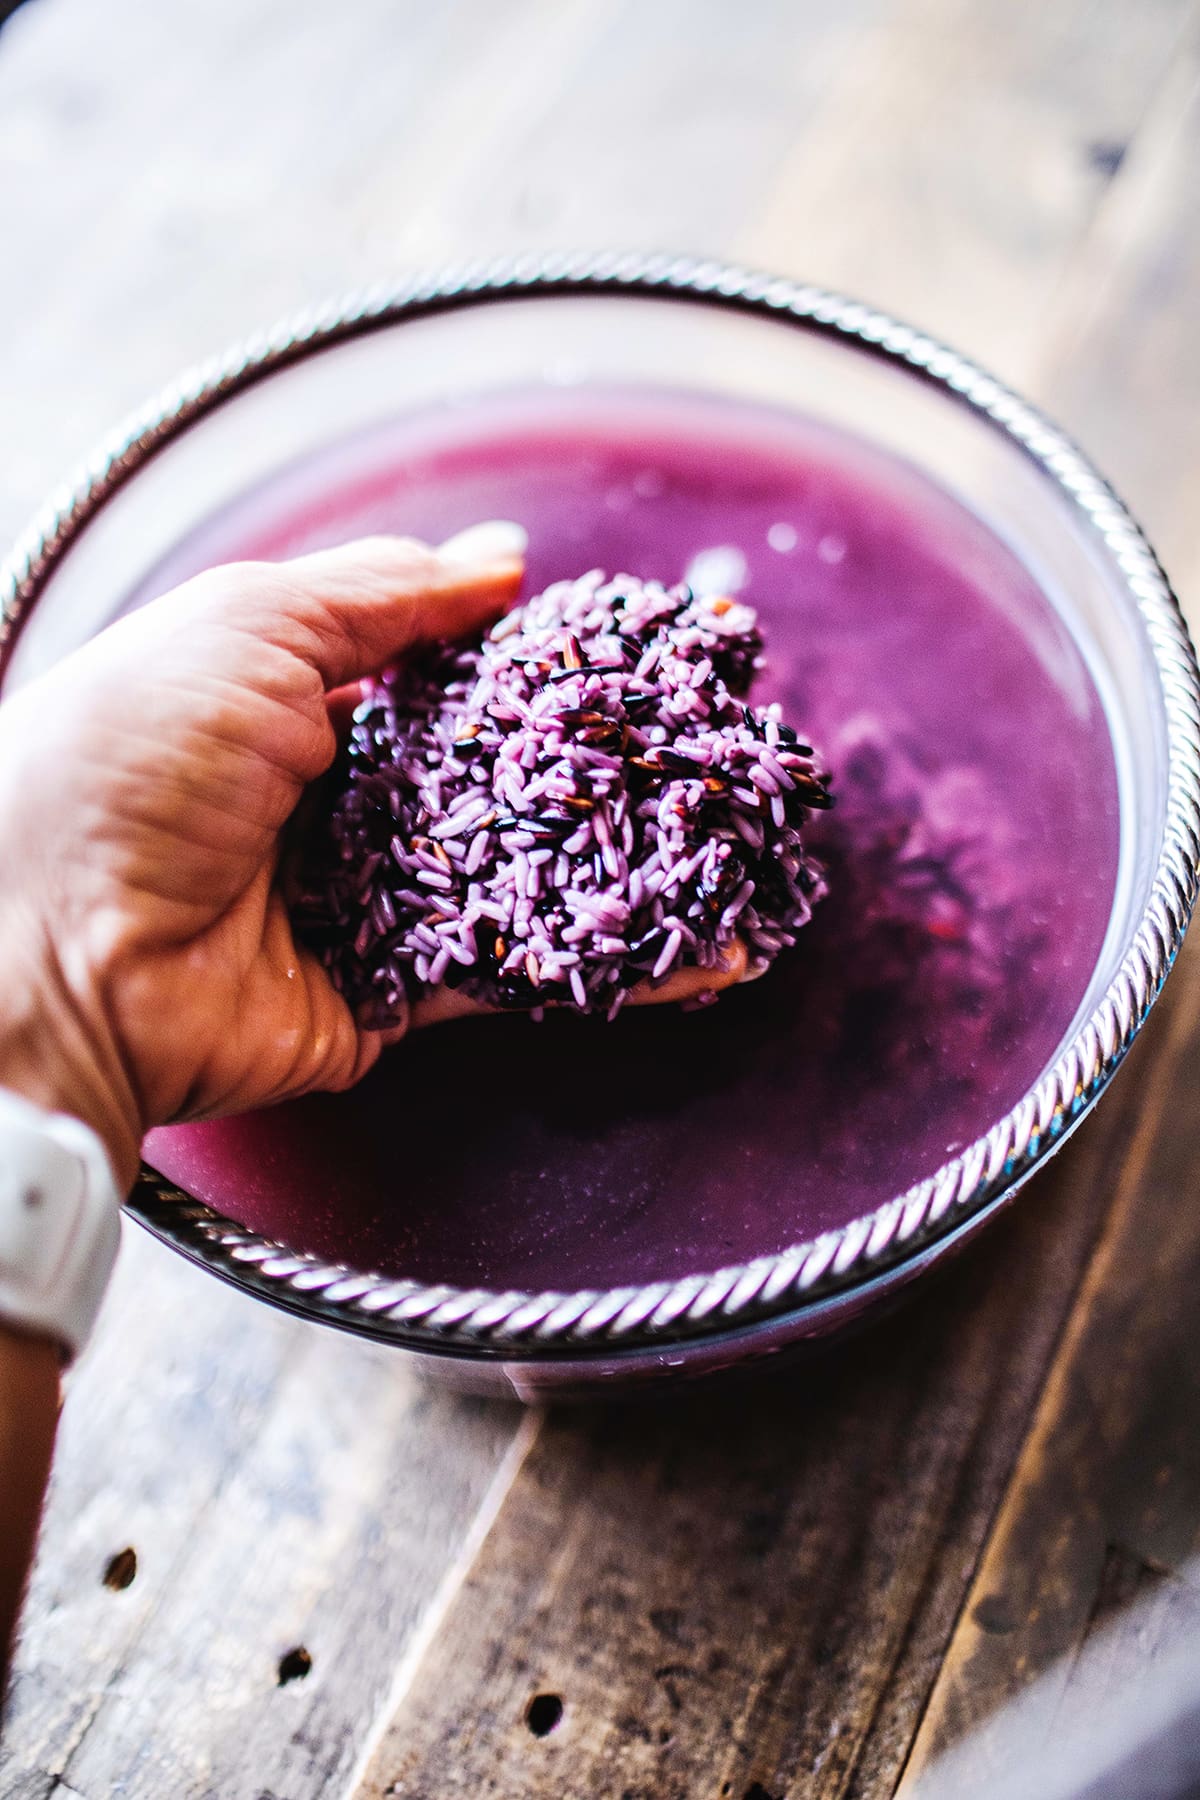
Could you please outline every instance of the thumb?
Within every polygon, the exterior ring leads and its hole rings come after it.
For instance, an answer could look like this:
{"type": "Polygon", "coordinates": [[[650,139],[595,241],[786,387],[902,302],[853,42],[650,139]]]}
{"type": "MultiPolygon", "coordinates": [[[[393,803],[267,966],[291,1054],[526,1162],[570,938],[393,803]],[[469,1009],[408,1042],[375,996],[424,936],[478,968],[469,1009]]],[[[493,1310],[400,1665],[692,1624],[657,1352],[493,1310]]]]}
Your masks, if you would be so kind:
{"type": "Polygon", "coordinates": [[[327,689],[337,688],[372,673],[413,646],[436,639],[462,637],[498,615],[515,595],[523,575],[526,532],[511,522],[493,521],[470,528],[436,549],[411,538],[373,537],[273,566],[264,617],[254,622],[261,635],[299,654],[319,672],[327,689]]]}

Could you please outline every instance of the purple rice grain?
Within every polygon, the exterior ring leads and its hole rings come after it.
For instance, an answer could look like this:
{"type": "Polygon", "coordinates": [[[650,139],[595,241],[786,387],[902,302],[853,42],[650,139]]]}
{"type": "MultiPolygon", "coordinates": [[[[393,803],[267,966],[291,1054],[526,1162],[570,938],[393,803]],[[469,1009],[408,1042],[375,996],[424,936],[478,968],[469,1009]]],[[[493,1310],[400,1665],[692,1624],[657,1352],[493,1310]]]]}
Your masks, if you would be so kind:
{"type": "Polygon", "coordinates": [[[357,711],[329,810],[308,843],[295,919],[300,935],[320,952],[335,983],[361,1017],[399,1018],[408,1000],[448,977],[470,997],[496,1007],[540,1013],[550,1003],[614,1018],[633,986],[666,981],[684,965],[713,968],[738,937],[759,969],[794,940],[825,888],[819,867],[805,852],[801,834],[812,812],[831,805],[827,778],[775,705],[755,708],[745,700],[763,649],[753,608],[738,601],[596,572],[555,585],[505,616],[481,642],[436,645],[371,683],[357,711]]]}

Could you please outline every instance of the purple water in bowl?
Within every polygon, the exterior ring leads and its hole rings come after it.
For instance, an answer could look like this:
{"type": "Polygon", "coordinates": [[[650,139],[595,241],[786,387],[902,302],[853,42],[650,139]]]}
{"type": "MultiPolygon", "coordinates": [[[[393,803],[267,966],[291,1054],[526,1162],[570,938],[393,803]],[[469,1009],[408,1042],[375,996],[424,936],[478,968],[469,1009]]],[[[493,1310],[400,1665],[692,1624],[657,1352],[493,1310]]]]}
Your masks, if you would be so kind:
{"type": "Polygon", "coordinates": [[[153,1132],[146,1155],[169,1178],[250,1227],[326,1257],[430,1282],[526,1288],[635,1283],[743,1261],[849,1220],[929,1173],[1011,1107],[1053,1056],[1087,987],[1109,919],[1119,854],[1116,776],[1106,719],[1078,648],[1029,573],[977,518],[914,470],[854,440],[767,410],[682,396],[582,390],[528,393],[408,420],[293,468],[210,523],[155,574],[158,590],[217,560],[290,554],[375,530],[439,539],[483,517],[515,517],[530,530],[529,591],[591,567],[738,587],[758,606],[769,655],[754,697],[782,700],[785,716],[824,751],[840,800],[816,835],[829,870],[830,897],[769,977],[703,1013],[637,1012],[617,1021],[495,1019],[445,1027],[401,1045],[353,1095],[314,1098],[240,1119],[153,1132]]]}

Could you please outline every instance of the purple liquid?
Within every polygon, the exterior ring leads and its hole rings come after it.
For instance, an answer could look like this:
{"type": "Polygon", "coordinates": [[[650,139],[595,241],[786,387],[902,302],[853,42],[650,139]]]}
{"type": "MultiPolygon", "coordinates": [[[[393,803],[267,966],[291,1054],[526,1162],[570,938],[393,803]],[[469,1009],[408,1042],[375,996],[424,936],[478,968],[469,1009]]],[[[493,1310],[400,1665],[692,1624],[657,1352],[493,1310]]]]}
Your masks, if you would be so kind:
{"type": "Polygon", "coordinates": [[[1011,1107],[1051,1059],[1087,987],[1109,919],[1119,854],[1116,779],[1107,722],[1078,650],[1030,575],[974,516],[916,472],[856,441],[770,411],[671,395],[582,392],[522,394],[397,425],[296,467],[210,523],[155,574],[156,591],[217,560],[283,556],[379,529],[439,539],[483,517],[515,517],[530,529],[529,591],[592,566],[675,581],[716,550],[759,609],[769,658],[754,697],[782,700],[785,717],[824,751],[839,800],[817,834],[831,889],[799,944],[766,978],[701,1013],[639,1012],[617,1021],[495,1019],[440,1028],[399,1047],[355,1094],[307,1100],[245,1118],[152,1133],[146,1155],[168,1177],[248,1226],[324,1256],[419,1279],[496,1287],[585,1286],[673,1276],[766,1254],[860,1214],[929,1173],[1011,1107]]]}

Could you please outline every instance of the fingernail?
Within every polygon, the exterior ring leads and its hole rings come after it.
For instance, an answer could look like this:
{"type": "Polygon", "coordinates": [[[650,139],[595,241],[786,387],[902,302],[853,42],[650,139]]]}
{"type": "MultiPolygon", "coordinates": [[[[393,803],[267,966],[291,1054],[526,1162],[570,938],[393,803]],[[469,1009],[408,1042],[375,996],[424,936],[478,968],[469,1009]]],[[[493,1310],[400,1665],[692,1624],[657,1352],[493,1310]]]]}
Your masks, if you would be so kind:
{"type": "Polygon", "coordinates": [[[528,543],[528,534],[522,526],[512,521],[494,520],[479,523],[456,534],[438,547],[440,560],[458,565],[484,566],[496,563],[523,559],[528,543]]]}

